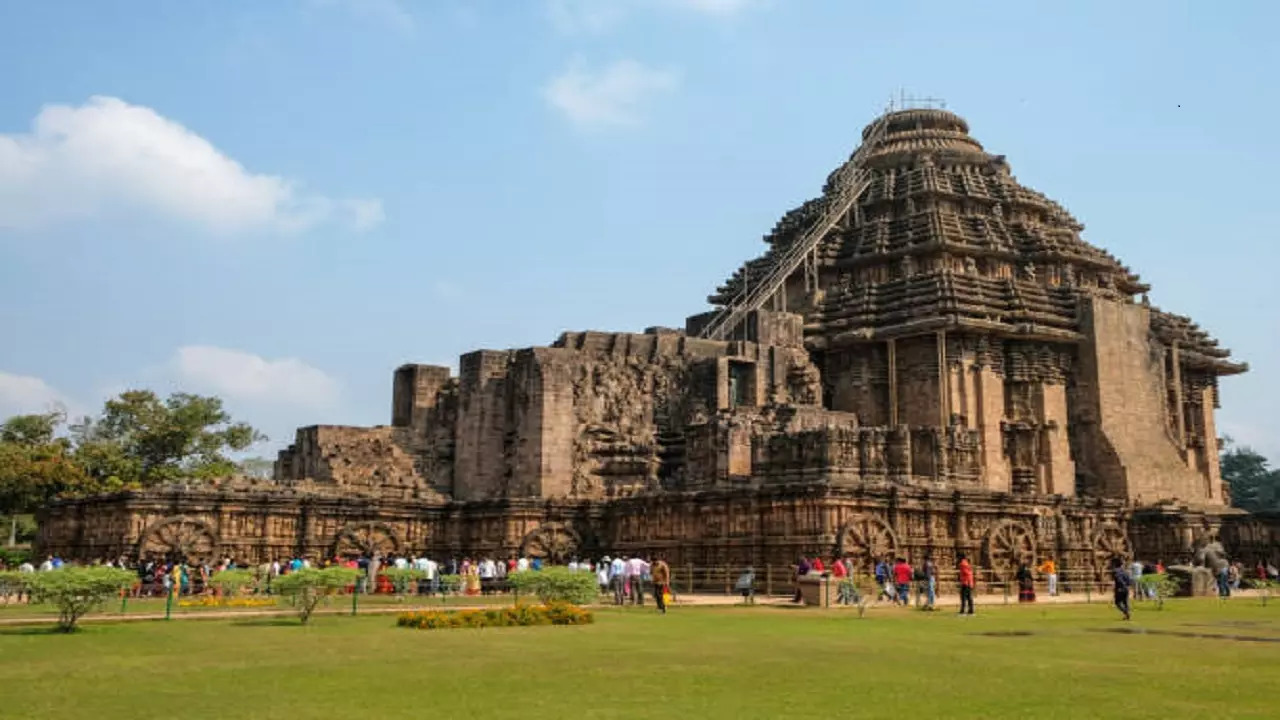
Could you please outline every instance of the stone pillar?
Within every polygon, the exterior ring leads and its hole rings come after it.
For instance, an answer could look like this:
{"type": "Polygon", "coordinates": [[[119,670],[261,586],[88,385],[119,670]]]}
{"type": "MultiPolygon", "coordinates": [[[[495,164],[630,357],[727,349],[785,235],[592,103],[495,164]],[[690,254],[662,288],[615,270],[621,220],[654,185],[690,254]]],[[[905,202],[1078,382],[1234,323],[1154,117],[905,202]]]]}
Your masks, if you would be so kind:
{"type": "Polygon", "coordinates": [[[1011,471],[1003,450],[1003,438],[1001,424],[1004,414],[1004,379],[990,367],[979,367],[975,373],[977,417],[976,424],[981,438],[982,482],[987,489],[1008,493],[1011,487],[1011,471]]]}
{"type": "Polygon", "coordinates": [[[1219,449],[1216,434],[1215,411],[1215,389],[1210,385],[1196,392],[1201,395],[1200,402],[1197,406],[1199,412],[1204,413],[1200,424],[1204,428],[1203,445],[1204,466],[1200,470],[1206,481],[1206,500],[1215,503],[1223,503],[1225,499],[1223,496],[1219,449]]]}
{"type": "Polygon", "coordinates": [[[392,424],[397,427],[425,427],[427,416],[435,406],[439,392],[450,380],[450,369],[442,366],[407,364],[397,369],[394,375],[393,392],[392,424]]]}
{"type": "Polygon", "coordinates": [[[1070,454],[1067,426],[1067,410],[1066,387],[1061,384],[1042,384],[1040,396],[1041,407],[1037,408],[1040,420],[1046,426],[1042,442],[1046,443],[1042,450],[1042,458],[1045,463],[1044,485],[1042,491],[1049,494],[1060,494],[1066,496],[1075,496],[1075,466],[1070,454]]]}
{"type": "Polygon", "coordinates": [[[504,442],[507,425],[507,379],[510,357],[509,352],[481,350],[464,355],[460,363],[460,386],[455,458],[454,497],[459,500],[478,500],[501,495],[506,475],[506,460],[504,442]]]}
{"type": "Polygon", "coordinates": [[[938,372],[938,427],[943,428],[948,427],[951,410],[950,400],[951,402],[946,343],[946,330],[939,330],[936,337],[938,372]]]}
{"type": "Polygon", "coordinates": [[[887,341],[888,365],[889,425],[895,427],[898,423],[898,384],[896,342],[893,338],[887,341]]]}
{"type": "Polygon", "coordinates": [[[1175,424],[1177,441],[1185,453],[1188,465],[1194,469],[1194,459],[1191,453],[1185,451],[1187,441],[1185,419],[1185,410],[1182,381],[1180,354],[1180,349],[1178,343],[1174,341],[1170,350],[1171,376],[1175,399],[1175,424]]]}

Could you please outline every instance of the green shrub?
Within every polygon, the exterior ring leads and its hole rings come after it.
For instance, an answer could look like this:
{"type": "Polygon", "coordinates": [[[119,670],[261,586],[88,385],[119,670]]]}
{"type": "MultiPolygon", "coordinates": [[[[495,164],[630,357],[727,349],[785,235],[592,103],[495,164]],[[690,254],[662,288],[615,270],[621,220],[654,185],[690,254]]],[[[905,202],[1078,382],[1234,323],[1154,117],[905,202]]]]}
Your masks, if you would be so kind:
{"type": "Polygon", "coordinates": [[[559,566],[536,571],[532,570],[513,573],[508,578],[511,585],[518,593],[536,596],[543,604],[560,603],[569,603],[577,605],[588,604],[597,600],[599,596],[599,589],[595,575],[589,572],[573,571],[559,566]]]}
{"type": "Polygon", "coordinates": [[[323,569],[303,568],[278,577],[272,582],[272,590],[297,611],[302,624],[306,624],[316,608],[328,598],[356,582],[360,575],[359,570],[337,566],[323,569]]]}
{"type": "Polygon", "coordinates": [[[32,597],[33,601],[47,603],[57,608],[59,613],[57,628],[64,632],[72,632],[80,618],[123,590],[132,586],[137,579],[135,573],[122,569],[102,566],[86,567],[74,567],[66,566],[60,569],[26,574],[22,580],[32,597]]]}
{"type": "Polygon", "coordinates": [[[455,594],[459,593],[463,585],[463,580],[461,575],[457,574],[446,574],[439,577],[439,588],[442,595],[455,594]]]}
{"type": "Polygon", "coordinates": [[[451,611],[435,610],[406,612],[398,615],[397,626],[417,629],[436,629],[560,625],[582,625],[594,622],[594,615],[589,611],[572,604],[562,602],[539,606],[521,605],[497,609],[451,611]]]}
{"type": "Polygon", "coordinates": [[[12,595],[18,595],[26,592],[26,585],[24,578],[32,573],[24,573],[17,571],[0,571],[0,598],[6,598],[12,595]]]}
{"type": "Polygon", "coordinates": [[[412,589],[416,588],[417,582],[426,576],[426,571],[409,568],[396,568],[392,567],[381,572],[391,583],[396,593],[402,599],[412,589]]]}
{"type": "Polygon", "coordinates": [[[1158,609],[1162,610],[1167,599],[1176,596],[1180,589],[1182,583],[1178,577],[1167,573],[1159,573],[1157,574],[1144,574],[1139,579],[1138,586],[1141,593],[1149,596],[1154,595],[1158,609]]]}
{"type": "Polygon", "coordinates": [[[1249,581],[1251,586],[1259,592],[1259,596],[1264,607],[1268,604],[1270,597],[1280,588],[1280,584],[1273,580],[1267,579],[1253,579],[1249,581]]]}
{"type": "Polygon", "coordinates": [[[239,595],[247,588],[253,589],[257,583],[254,571],[246,569],[236,569],[234,570],[223,570],[215,573],[208,578],[208,586],[216,589],[222,597],[234,597],[239,595]]]}
{"type": "Polygon", "coordinates": [[[28,548],[0,548],[0,565],[6,565],[15,568],[24,562],[32,561],[34,557],[32,551],[28,548]]]}

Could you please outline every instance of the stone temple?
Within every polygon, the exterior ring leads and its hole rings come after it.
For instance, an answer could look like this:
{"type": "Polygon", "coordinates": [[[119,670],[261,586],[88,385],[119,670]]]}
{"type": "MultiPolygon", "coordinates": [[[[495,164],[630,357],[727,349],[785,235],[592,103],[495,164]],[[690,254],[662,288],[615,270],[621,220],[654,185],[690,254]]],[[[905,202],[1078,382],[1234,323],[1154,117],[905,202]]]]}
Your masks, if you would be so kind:
{"type": "Polygon", "coordinates": [[[300,554],[316,557],[378,551],[455,556],[665,554],[674,566],[787,565],[801,555],[851,554],[863,562],[892,551],[919,561],[928,552],[946,569],[961,551],[998,576],[1019,563],[1054,555],[1066,570],[1098,572],[1113,553],[1174,562],[1216,539],[1246,563],[1277,554],[1280,522],[1232,510],[1220,476],[1215,421],[1219,378],[1247,370],[1192,321],[1149,305],[1146,285],[1116,258],[1081,239],[1082,225],[1057,203],[1017,182],[1005,158],[985,151],[962,118],[943,109],[889,111],[863,130],[860,148],[827,179],[822,195],[786,214],[766,238],[766,252],[745,264],[710,296],[713,311],[689,318],[684,329],[651,328],[643,333],[565,332],[548,347],[475,351],[461,358],[458,378],[445,367],[406,364],[394,373],[391,425],[375,427],[306,426],[279,456],[273,481],[237,478],[59,502],[46,512],[39,541],[45,550],[76,558],[222,554],[249,561],[300,554]]]}

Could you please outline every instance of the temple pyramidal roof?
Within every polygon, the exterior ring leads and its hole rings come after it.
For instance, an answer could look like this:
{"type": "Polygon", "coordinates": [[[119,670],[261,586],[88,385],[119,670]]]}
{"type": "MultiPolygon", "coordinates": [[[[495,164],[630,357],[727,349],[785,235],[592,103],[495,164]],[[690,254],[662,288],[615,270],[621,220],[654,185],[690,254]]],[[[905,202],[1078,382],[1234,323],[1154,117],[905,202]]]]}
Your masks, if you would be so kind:
{"type": "MultiPolygon", "coordinates": [[[[969,133],[968,122],[948,110],[929,108],[889,112],[863,129],[860,166],[870,174],[870,183],[846,218],[818,243],[819,290],[791,310],[806,316],[806,336],[814,347],[906,335],[938,329],[967,329],[999,335],[1065,341],[1079,340],[1078,299],[1083,292],[1132,302],[1139,293],[1144,304],[1149,286],[1115,257],[1080,238],[1084,226],[1058,203],[1016,181],[1004,156],[989,153],[969,133]]],[[[708,300],[722,307],[748,283],[757,284],[776,260],[814,224],[855,172],[855,154],[828,177],[822,195],[785,214],[765,240],[770,247],[765,254],[745,264],[708,300]]],[[[1230,353],[1188,318],[1152,308],[1152,332],[1164,343],[1178,342],[1186,361],[1224,375],[1246,371],[1248,365],[1228,361],[1230,353]]]]}

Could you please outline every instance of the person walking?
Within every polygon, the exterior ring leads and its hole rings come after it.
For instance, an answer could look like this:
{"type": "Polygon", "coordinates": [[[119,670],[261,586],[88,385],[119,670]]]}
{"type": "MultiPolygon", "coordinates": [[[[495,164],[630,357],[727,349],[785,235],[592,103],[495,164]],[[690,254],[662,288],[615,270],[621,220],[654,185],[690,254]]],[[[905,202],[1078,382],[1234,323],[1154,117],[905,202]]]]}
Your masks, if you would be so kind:
{"type": "Polygon", "coordinates": [[[1114,603],[1116,607],[1123,615],[1126,621],[1131,619],[1129,598],[1133,580],[1125,569],[1124,564],[1121,558],[1115,557],[1112,562],[1112,573],[1114,585],[1114,603]]]}
{"type": "Polygon", "coordinates": [[[973,595],[974,585],[974,572],[971,564],[964,554],[960,554],[958,562],[958,573],[960,596],[960,615],[974,615],[973,595]]]}
{"type": "Polygon", "coordinates": [[[623,556],[618,556],[611,561],[610,568],[610,581],[614,596],[614,604],[621,607],[624,603],[626,593],[625,582],[625,577],[626,561],[623,556]]]}
{"type": "Polygon", "coordinates": [[[926,600],[927,598],[926,610],[935,610],[937,579],[937,567],[931,556],[926,557],[923,568],[925,578],[926,600]]]}
{"type": "Polygon", "coordinates": [[[1047,557],[1037,569],[1040,572],[1045,575],[1047,583],[1047,592],[1049,596],[1053,597],[1057,595],[1057,583],[1058,579],[1056,563],[1052,557],[1047,557]]]}
{"type": "Polygon", "coordinates": [[[905,607],[910,606],[910,585],[913,575],[911,566],[906,562],[905,558],[899,557],[894,564],[892,573],[896,594],[896,602],[905,607]]]}
{"type": "Polygon", "coordinates": [[[662,556],[658,556],[651,566],[650,574],[652,579],[654,596],[658,610],[662,615],[667,613],[665,597],[669,592],[669,587],[671,579],[671,574],[669,566],[662,556]]]}

